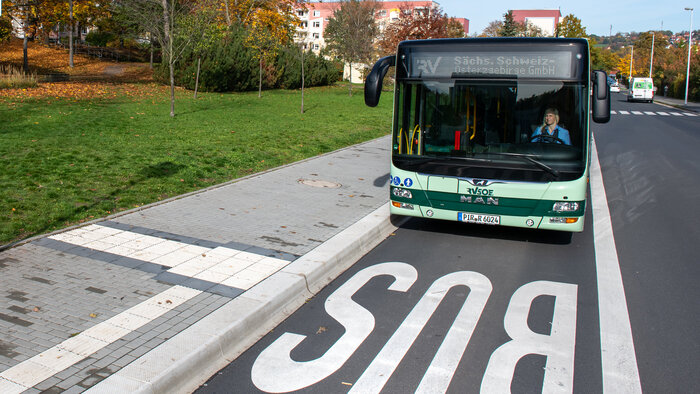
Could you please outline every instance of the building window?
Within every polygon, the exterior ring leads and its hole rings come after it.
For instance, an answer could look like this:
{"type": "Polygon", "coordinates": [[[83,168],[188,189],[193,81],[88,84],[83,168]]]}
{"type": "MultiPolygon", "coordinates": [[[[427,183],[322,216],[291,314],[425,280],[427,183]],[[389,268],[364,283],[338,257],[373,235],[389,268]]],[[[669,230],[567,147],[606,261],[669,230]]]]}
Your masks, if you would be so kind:
{"type": "Polygon", "coordinates": [[[319,17],[320,15],[320,11],[318,10],[314,10],[313,15],[315,17],[319,17]]]}
{"type": "Polygon", "coordinates": [[[321,27],[321,23],[320,21],[317,21],[313,22],[313,27],[315,28],[319,28],[321,27]]]}
{"type": "Polygon", "coordinates": [[[385,9],[378,11],[378,16],[383,17],[385,17],[387,14],[387,10],[383,10],[385,9]]]}
{"type": "Polygon", "coordinates": [[[303,10],[299,10],[298,9],[297,14],[299,17],[303,17],[305,15],[305,11],[303,10]]]}
{"type": "Polygon", "coordinates": [[[308,26],[308,21],[302,21],[300,25],[302,29],[306,29],[308,26]]]}
{"type": "Polygon", "coordinates": [[[313,33],[312,36],[314,39],[318,39],[320,36],[320,34],[318,33],[313,33]]]}
{"type": "Polygon", "coordinates": [[[313,49],[315,50],[319,50],[319,44],[314,44],[314,45],[313,49]]]}

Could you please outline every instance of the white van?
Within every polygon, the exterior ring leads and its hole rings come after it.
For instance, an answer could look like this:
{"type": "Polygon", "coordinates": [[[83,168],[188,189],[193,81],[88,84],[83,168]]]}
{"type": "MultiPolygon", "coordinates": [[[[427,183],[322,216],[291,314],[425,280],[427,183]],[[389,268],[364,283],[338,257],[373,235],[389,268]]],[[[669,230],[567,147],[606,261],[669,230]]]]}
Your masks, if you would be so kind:
{"type": "Polygon", "coordinates": [[[653,100],[655,90],[653,84],[652,78],[632,78],[630,85],[629,92],[627,97],[627,101],[641,101],[652,102],[653,100]]]}

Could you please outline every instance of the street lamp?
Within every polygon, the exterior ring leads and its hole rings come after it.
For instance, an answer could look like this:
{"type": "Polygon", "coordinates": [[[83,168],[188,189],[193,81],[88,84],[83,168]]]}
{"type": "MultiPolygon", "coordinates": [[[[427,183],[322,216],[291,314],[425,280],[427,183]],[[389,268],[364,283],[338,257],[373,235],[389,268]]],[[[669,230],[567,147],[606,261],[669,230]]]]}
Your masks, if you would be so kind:
{"type": "Polygon", "coordinates": [[[689,38],[688,43],[688,51],[687,66],[686,79],[685,96],[684,105],[687,105],[688,98],[689,76],[691,47],[692,45],[692,30],[693,8],[687,7],[684,10],[691,11],[690,22],[689,38]]]}
{"type": "Polygon", "coordinates": [[[630,45],[631,49],[630,67],[629,76],[630,83],[633,76],[632,74],[633,68],[633,60],[634,46],[632,45],[630,45]]]}
{"type": "Polygon", "coordinates": [[[650,59],[649,74],[649,78],[653,77],[652,76],[653,61],[654,49],[654,44],[655,32],[652,32],[652,37],[651,52],[650,59]]]}

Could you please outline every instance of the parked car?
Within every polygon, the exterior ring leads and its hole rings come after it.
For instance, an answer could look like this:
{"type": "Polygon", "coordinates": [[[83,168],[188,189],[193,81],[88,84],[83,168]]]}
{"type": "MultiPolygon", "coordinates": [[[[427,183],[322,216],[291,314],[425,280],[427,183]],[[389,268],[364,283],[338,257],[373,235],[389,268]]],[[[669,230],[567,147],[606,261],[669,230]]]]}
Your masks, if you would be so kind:
{"type": "Polygon", "coordinates": [[[610,90],[610,92],[620,92],[620,88],[618,83],[616,79],[612,77],[609,76],[607,80],[610,90]]]}

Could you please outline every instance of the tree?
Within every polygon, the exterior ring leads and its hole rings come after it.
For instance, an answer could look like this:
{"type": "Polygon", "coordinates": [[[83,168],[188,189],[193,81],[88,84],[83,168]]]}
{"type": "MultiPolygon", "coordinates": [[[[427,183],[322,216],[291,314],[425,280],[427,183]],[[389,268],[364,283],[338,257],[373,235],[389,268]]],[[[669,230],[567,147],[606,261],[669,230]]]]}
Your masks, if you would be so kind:
{"type": "Polygon", "coordinates": [[[250,22],[248,25],[248,36],[246,39],[246,45],[255,50],[257,59],[259,63],[259,83],[258,96],[261,98],[263,70],[263,62],[271,62],[275,55],[277,50],[291,41],[298,19],[294,11],[295,2],[288,0],[281,0],[274,2],[266,2],[265,7],[257,8],[250,17],[250,22]]]}
{"type": "Polygon", "coordinates": [[[374,17],[376,6],[375,1],[342,0],[340,7],[329,20],[325,32],[328,50],[349,65],[350,72],[349,85],[349,95],[352,96],[352,63],[370,63],[372,56],[372,44],[379,32],[374,17]]]}
{"type": "Polygon", "coordinates": [[[500,33],[500,32],[503,28],[503,21],[499,20],[495,20],[491,22],[487,25],[487,26],[482,32],[481,37],[498,37],[500,33]]]}
{"type": "Polygon", "coordinates": [[[517,35],[521,37],[543,37],[544,35],[542,29],[530,22],[524,23],[516,23],[518,33],[517,35]]]}
{"type": "Polygon", "coordinates": [[[499,31],[499,36],[508,37],[514,37],[518,36],[519,29],[516,22],[513,20],[512,10],[508,10],[508,12],[504,14],[504,19],[502,27],[499,31]]]}
{"type": "Polygon", "coordinates": [[[384,31],[382,37],[378,43],[380,53],[384,54],[390,54],[395,52],[399,42],[406,40],[441,38],[455,38],[464,37],[464,30],[460,23],[449,17],[437,6],[435,6],[427,12],[413,12],[408,8],[401,9],[400,18],[387,26],[384,31]]]}
{"type": "Polygon", "coordinates": [[[38,5],[37,0],[13,0],[4,2],[5,12],[10,15],[11,19],[21,26],[24,38],[23,39],[23,70],[25,73],[29,71],[28,60],[28,42],[30,31],[30,24],[35,18],[37,6],[38,5]]]}
{"type": "Polygon", "coordinates": [[[193,42],[199,41],[205,35],[206,25],[210,22],[205,18],[197,18],[196,21],[202,25],[180,31],[181,25],[186,19],[188,15],[203,12],[215,5],[214,1],[204,0],[200,1],[190,0],[118,0],[123,7],[124,12],[128,12],[131,18],[141,27],[142,31],[152,32],[161,47],[163,61],[167,62],[170,86],[170,116],[175,117],[175,111],[174,107],[175,101],[174,86],[175,88],[174,69],[175,64],[186,48],[193,42]]]}
{"type": "Polygon", "coordinates": [[[586,33],[586,28],[582,26],[580,18],[575,17],[572,13],[563,18],[557,26],[556,31],[556,37],[577,38],[587,38],[588,36],[586,33]]]}

